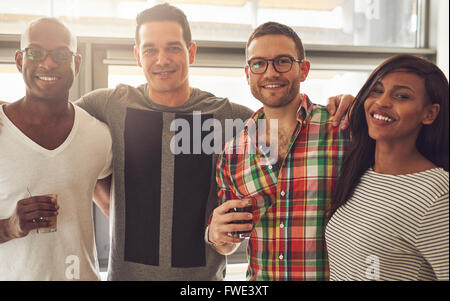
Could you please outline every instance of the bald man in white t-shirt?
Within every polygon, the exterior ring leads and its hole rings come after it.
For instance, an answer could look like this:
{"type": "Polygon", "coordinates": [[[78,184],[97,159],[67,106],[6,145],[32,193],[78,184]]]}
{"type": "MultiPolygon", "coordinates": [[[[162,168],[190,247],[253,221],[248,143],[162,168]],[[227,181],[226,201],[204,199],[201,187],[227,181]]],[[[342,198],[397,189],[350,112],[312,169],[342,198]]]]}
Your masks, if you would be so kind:
{"type": "MultiPolygon", "coordinates": [[[[81,58],[77,53],[76,39],[65,25],[53,18],[41,18],[31,22],[21,39],[21,50],[16,52],[15,59],[18,70],[22,73],[26,88],[25,96],[17,102],[0,105],[0,280],[100,280],[94,236],[92,209],[92,200],[96,184],[110,180],[111,168],[111,138],[107,127],[80,108],[72,105],[68,100],[69,90],[79,69],[81,58]],[[53,216],[57,216],[56,231],[47,233],[38,230],[51,226],[53,216]]],[[[108,210],[103,204],[101,197],[96,197],[97,202],[103,211],[108,210]]],[[[97,191],[97,195],[107,195],[108,191],[97,191]]]]}

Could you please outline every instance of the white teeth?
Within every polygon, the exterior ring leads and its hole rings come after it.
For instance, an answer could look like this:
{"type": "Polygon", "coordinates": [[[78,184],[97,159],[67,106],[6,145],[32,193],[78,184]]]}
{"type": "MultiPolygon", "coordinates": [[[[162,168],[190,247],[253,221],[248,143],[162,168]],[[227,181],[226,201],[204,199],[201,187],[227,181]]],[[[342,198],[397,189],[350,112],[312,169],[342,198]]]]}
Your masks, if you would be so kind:
{"type": "Polygon", "coordinates": [[[41,80],[48,81],[55,81],[58,79],[55,77],[39,76],[37,77],[41,80]]]}
{"type": "Polygon", "coordinates": [[[388,117],[377,114],[375,114],[372,116],[376,119],[381,120],[387,122],[391,122],[394,120],[388,117]]]}
{"type": "Polygon", "coordinates": [[[165,71],[163,72],[154,72],[155,74],[160,75],[165,75],[173,73],[175,71],[165,71]]]}
{"type": "Polygon", "coordinates": [[[282,86],[280,85],[267,85],[263,87],[267,88],[277,88],[282,86]]]}

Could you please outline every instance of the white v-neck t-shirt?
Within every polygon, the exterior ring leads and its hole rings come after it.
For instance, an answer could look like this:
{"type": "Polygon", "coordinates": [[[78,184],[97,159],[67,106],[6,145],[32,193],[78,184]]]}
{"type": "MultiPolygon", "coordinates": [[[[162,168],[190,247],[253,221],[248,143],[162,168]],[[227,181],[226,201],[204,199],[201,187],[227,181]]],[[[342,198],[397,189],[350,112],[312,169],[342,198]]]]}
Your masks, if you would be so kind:
{"type": "Polygon", "coordinates": [[[53,150],[46,149],[36,143],[19,130],[8,118],[1,105],[0,110],[0,220],[11,217],[19,200],[29,197],[28,191],[33,195],[58,194],[59,213],[57,219],[57,231],[52,233],[39,233],[32,231],[26,236],[0,244],[0,280],[99,280],[99,270],[95,244],[92,212],[93,208],[92,195],[97,179],[105,178],[111,173],[112,143],[108,127],[77,106],[74,106],[75,112],[74,124],[68,137],[59,147],[53,150]]]}

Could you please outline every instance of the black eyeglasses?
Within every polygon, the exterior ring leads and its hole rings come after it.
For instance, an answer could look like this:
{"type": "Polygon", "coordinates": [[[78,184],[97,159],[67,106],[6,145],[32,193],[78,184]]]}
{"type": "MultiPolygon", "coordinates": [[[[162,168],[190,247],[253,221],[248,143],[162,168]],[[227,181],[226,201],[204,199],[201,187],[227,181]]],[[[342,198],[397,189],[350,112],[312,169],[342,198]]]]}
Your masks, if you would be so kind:
{"type": "Polygon", "coordinates": [[[28,59],[34,61],[39,62],[45,60],[49,54],[55,63],[65,63],[71,60],[72,56],[77,56],[73,52],[66,48],[59,48],[52,50],[47,50],[43,48],[39,47],[28,47],[20,51],[25,52],[28,59]]]}
{"type": "Polygon", "coordinates": [[[257,58],[251,59],[247,62],[250,69],[252,73],[257,74],[261,74],[266,72],[270,61],[272,63],[274,68],[277,72],[281,73],[285,73],[290,71],[294,62],[300,63],[304,60],[299,60],[294,58],[290,56],[286,56],[282,55],[277,57],[273,59],[269,59],[257,58]]]}

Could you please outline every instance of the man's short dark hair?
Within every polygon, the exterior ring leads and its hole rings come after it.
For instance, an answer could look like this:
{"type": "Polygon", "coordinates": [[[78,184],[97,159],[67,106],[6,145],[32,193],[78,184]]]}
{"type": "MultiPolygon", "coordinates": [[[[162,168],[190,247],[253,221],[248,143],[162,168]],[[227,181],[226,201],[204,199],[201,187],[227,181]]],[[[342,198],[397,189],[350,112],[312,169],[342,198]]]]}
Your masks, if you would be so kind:
{"type": "Polygon", "coordinates": [[[255,29],[251,35],[247,43],[246,50],[247,55],[248,48],[251,42],[255,39],[262,36],[269,35],[282,35],[286,36],[290,38],[295,42],[298,54],[298,59],[302,60],[306,57],[304,48],[301,40],[297,33],[290,27],[276,22],[267,22],[262,24],[255,29]]]}
{"type": "Polygon", "coordinates": [[[140,28],[143,23],[158,21],[174,21],[180,24],[182,28],[183,32],[183,38],[186,43],[186,46],[189,47],[192,41],[191,32],[190,27],[185,14],[179,9],[173,6],[166,3],[156,5],[139,13],[136,18],[136,24],[137,22],[135,37],[135,42],[138,46],[140,42],[139,37],[139,32],[140,28]]]}

